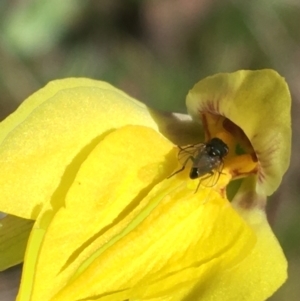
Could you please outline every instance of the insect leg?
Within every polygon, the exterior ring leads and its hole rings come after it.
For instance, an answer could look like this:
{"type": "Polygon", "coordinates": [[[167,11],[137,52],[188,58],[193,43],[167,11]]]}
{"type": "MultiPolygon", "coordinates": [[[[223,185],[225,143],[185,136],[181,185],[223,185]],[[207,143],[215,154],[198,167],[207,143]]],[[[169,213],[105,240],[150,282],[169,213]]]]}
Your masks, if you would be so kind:
{"type": "Polygon", "coordinates": [[[217,183],[219,179],[221,174],[226,174],[222,172],[224,166],[224,162],[221,162],[221,164],[218,171],[217,170],[218,175],[217,179],[213,185],[212,186],[217,183]]]}
{"type": "Polygon", "coordinates": [[[202,181],[207,179],[213,176],[215,174],[213,173],[215,172],[211,171],[208,173],[210,174],[205,177],[200,179],[196,189],[194,193],[197,193],[198,190],[202,181]]]}
{"type": "Polygon", "coordinates": [[[173,173],[169,176],[166,178],[170,178],[176,174],[184,170],[188,161],[191,160],[193,162],[194,162],[194,158],[193,156],[189,156],[185,161],[182,167],[183,168],[181,168],[173,173]]]}

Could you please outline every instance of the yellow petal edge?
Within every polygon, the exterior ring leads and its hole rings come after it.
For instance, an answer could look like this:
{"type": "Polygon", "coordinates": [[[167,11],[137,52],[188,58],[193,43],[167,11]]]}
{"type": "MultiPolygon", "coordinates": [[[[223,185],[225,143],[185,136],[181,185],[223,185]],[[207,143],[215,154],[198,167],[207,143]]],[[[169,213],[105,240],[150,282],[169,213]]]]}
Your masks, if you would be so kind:
{"type": "Polygon", "coordinates": [[[8,215],[0,219],[0,272],[8,268],[23,262],[26,247],[29,235],[33,225],[33,221],[24,219],[12,215],[8,215]]]}

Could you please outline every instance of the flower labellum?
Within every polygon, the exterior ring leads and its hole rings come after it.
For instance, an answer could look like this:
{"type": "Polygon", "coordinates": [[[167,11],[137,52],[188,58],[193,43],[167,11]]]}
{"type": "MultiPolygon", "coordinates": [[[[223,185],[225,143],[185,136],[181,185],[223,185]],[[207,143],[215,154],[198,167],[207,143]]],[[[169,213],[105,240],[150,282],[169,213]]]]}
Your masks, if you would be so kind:
{"type": "Polygon", "coordinates": [[[265,300],[283,284],[286,278],[287,263],[280,246],[269,227],[264,210],[267,196],[276,190],[289,164],[290,148],[290,97],[286,82],[273,70],[261,70],[219,74],[200,81],[187,95],[187,109],[194,120],[184,120],[177,115],[165,114],[151,110],[123,92],[104,82],[80,78],[73,78],[54,81],[25,100],[18,110],[0,124],[0,210],[8,214],[0,222],[0,249],[5,251],[0,263],[1,270],[20,262],[24,258],[23,274],[17,301],[62,301],[97,300],[101,301],[148,300],[199,300],[210,301],[229,300],[254,301],[265,300]],[[12,248],[13,233],[21,238],[23,249],[29,236],[25,254],[12,248]],[[240,178],[238,188],[232,199],[228,199],[226,190],[229,182],[240,178]],[[22,227],[9,228],[6,219],[14,215],[22,227]],[[204,141],[199,139],[204,131],[204,141]],[[173,143],[181,145],[178,149],[173,143]]]}

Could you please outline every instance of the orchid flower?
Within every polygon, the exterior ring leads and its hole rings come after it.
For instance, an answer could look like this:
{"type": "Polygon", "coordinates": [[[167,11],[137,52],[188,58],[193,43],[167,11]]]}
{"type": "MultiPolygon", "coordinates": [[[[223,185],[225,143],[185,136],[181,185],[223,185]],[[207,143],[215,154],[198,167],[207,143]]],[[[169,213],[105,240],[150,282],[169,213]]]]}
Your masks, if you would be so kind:
{"type": "Polygon", "coordinates": [[[0,210],[7,215],[0,220],[0,270],[25,260],[17,301],[66,301],[183,300],[188,301],[265,300],[283,284],[287,277],[287,263],[282,250],[268,223],[265,212],[266,198],[277,189],[289,164],[291,141],[290,112],[290,94],[284,79],[272,70],[242,71],[211,76],[197,83],[187,96],[187,109],[192,119],[181,115],[160,113],[151,109],[105,82],[81,78],[72,78],[53,81],[24,101],[18,109],[0,124],[0,210]],[[178,158],[178,146],[204,144],[217,137],[228,146],[229,153],[222,159],[220,170],[214,170],[212,176],[204,179],[190,179],[189,174],[194,155],[184,164],[178,158]],[[235,189],[234,193],[227,193],[231,186],[235,189]]]}

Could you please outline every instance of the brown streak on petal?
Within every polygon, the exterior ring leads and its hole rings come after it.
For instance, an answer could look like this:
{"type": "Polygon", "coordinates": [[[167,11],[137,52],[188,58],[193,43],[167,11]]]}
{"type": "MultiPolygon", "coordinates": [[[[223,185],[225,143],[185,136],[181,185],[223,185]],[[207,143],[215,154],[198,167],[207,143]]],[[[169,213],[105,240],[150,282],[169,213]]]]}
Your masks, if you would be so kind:
{"type": "Polygon", "coordinates": [[[257,156],[255,152],[253,152],[249,155],[251,155],[253,162],[258,162],[258,160],[257,156]]]}
{"type": "Polygon", "coordinates": [[[254,169],[248,172],[239,172],[239,170],[235,169],[234,170],[230,170],[230,174],[231,174],[233,179],[241,178],[244,177],[254,174],[256,174],[258,170],[259,169],[255,168],[254,169]]]}
{"type": "Polygon", "coordinates": [[[207,120],[206,115],[200,112],[198,113],[200,113],[203,126],[203,128],[205,132],[205,140],[207,141],[211,139],[211,136],[208,129],[208,124],[207,120]]]}
{"type": "Polygon", "coordinates": [[[255,207],[257,208],[257,207],[264,211],[265,210],[266,202],[266,198],[253,193],[254,192],[246,192],[248,193],[244,193],[242,197],[239,198],[238,203],[240,207],[247,210],[251,209],[255,207]]]}
{"type": "Polygon", "coordinates": [[[263,183],[265,179],[265,175],[263,171],[262,172],[261,168],[258,174],[258,182],[262,184],[263,183]]]}

